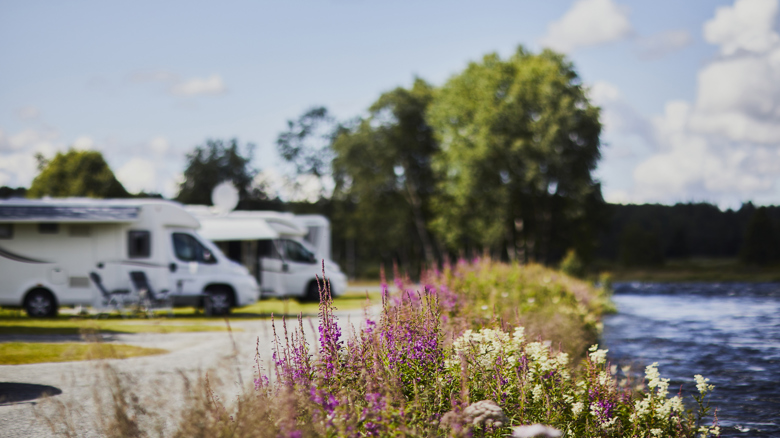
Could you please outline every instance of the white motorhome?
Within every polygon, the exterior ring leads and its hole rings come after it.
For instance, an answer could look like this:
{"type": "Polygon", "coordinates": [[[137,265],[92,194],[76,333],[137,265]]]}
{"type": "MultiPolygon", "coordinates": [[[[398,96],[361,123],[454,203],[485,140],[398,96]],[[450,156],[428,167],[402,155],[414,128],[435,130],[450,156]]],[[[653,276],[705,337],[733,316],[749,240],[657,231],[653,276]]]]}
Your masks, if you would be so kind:
{"type": "Polygon", "coordinates": [[[251,304],[259,299],[259,288],[255,279],[244,267],[230,260],[212,243],[198,234],[199,222],[178,203],[156,199],[100,200],[77,198],[35,200],[15,199],[0,201],[0,306],[25,308],[30,316],[55,316],[59,306],[83,306],[105,307],[109,297],[130,296],[143,286],[152,294],[164,295],[172,306],[207,306],[216,314],[229,312],[230,307],[251,304]]]}
{"type": "Polygon", "coordinates": [[[228,257],[243,264],[257,279],[261,289],[261,295],[271,297],[293,297],[311,301],[319,300],[317,277],[322,277],[322,262],[325,267],[325,277],[330,281],[331,293],[336,297],[346,292],[347,278],[330,256],[330,223],[325,217],[317,215],[303,215],[266,211],[225,211],[213,207],[189,205],[185,208],[202,223],[201,235],[217,244],[228,257]]]}

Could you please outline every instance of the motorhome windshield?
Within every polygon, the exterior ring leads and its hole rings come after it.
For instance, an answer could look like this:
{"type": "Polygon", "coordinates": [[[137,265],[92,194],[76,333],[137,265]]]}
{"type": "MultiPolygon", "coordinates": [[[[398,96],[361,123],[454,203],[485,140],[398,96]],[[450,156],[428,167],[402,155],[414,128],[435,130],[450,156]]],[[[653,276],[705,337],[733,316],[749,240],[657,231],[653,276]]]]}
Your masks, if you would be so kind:
{"type": "Polygon", "coordinates": [[[208,264],[213,264],[218,262],[212,252],[191,235],[184,233],[174,233],[172,235],[175,254],[179,260],[187,262],[198,262],[208,264]]]}
{"type": "Polygon", "coordinates": [[[308,250],[304,245],[296,241],[288,239],[282,239],[281,242],[284,248],[284,252],[287,259],[294,262],[305,263],[311,264],[316,263],[316,259],[312,251],[308,250]]]}

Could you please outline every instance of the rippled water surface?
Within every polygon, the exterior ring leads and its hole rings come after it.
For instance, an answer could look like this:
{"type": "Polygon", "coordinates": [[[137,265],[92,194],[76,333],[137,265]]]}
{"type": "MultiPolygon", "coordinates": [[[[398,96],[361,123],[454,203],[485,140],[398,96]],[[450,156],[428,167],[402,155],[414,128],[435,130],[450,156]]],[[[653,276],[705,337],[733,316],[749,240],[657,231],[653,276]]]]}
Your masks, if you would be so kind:
{"type": "Polygon", "coordinates": [[[670,393],[681,387],[689,402],[696,390],[693,374],[701,374],[717,387],[711,397],[711,405],[715,407],[725,437],[780,437],[780,284],[664,284],[626,283],[616,285],[613,299],[619,312],[605,319],[603,342],[613,363],[631,364],[634,370],[643,371],[645,365],[658,361],[662,377],[670,378],[670,393]]]}

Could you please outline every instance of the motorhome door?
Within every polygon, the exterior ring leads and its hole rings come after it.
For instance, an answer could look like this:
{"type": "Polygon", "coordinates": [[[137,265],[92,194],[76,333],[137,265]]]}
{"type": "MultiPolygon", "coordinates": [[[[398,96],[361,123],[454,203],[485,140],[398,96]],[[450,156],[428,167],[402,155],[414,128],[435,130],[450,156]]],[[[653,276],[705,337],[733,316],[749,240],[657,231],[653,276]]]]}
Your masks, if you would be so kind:
{"type": "Polygon", "coordinates": [[[172,291],[177,295],[177,305],[187,304],[198,305],[197,299],[193,299],[191,303],[187,303],[187,295],[197,295],[202,293],[207,279],[213,274],[217,260],[214,254],[191,233],[183,231],[173,231],[170,236],[172,245],[173,259],[170,266],[172,291]]]}
{"type": "Polygon", "coordinates": [[[281,253],[277,245],[277,241],[269,239],[257,240],[258,245],[257,247],[259,262],[261,273],[259,280],[262,295],[269,296],[286,296],[285,282],[283,278],[285,274],[285,264],[281,257],[281,253]]]}
{"type": "Polygon", "coordinates": [[[309,284],[313,278],[317,270],[317,261],[313,253],[302,244],[297,241],[289,239],[280,239],[280,242],[284,249],[284,260],[287,265],[287,272],[285,276],[285,286],[289,293],[296,295],[305,295],[309,284]]]}

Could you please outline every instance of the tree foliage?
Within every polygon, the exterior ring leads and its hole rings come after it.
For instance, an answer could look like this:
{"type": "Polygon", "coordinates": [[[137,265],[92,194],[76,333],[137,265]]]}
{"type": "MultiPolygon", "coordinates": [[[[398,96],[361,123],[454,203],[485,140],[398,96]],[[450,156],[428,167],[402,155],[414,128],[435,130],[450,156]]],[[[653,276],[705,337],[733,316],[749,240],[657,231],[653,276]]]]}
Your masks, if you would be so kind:
{"type": "Polygon", "coordinates": [[[334,126],[336,122],[335,118],[329,114],[327,108],[321,106],[309,109],[296,120],[287,120],[287,130],[278,135],[276,142],[277,149],[284,160],[293,164],[297,174],[310,174],[320,178],[329,173],[332,159],[332,150],[330,146],[335,133],[334,126]]]}
{"type": "Polygon", "coordinates": [[[510,258],[514,255],[549,263],[561,256],[568,247],[575,246],[583,253],[593,247],[593,239],[582,240],[579,236],[593,236],[592,224],[593,210],[601,203],[600,188],[591,175],[600,156],[600,134],[599,109],[591,104],[572,65],[561,55],[547,50],[535,56],[520,48],[506,61],[495,54],[486,55],[480,63],[472,63],[461,73],[451,78],[438,93],[429,111],[429,120],[441,143],[441,151],[433,160],[439,176],[439,194],[434,203],[435,212],[434,229],[450,248],[472,247],[504,250],[510,258]]]}
{"type": "Polygon", "coordinates": [[[247,144],[245,148],[246,152],[242,155],[237,138],[228,141],[208,139],[204,145],[197,146],[194,151],[187,155],[187,166],[184,172],[184,180],[181,184],[176,200],[186,204],[194,204],[211,205],[211,193],[214,187],[225,181],[231,181],[239,191],[239,199],[243,201],[253,196],[251,184],[257,172],[251,165],[254,148],[253,144],[247,144]]]}
{"type": "Polygon", "coordinates": [[[67,197],[71,196],[99,198],[123,198],[131,196],[117,179],[103,158],[100,152],[94,151],[80,151],[71,149],[66,152],[58,152],[55,157],[48,161],[39,160],[40,172],[33,181],[27,193],[27,197],[36,198],[45,196],[58,197],[67,197]]]}
{"type": "Polygon", "coordinates": [[[333,143],[335,158],[333,166],[336,183],[335,197],[349,201],[354,208],[349,213],[349,222],[353,224],[353,233],[357,236],[377,236],[376,245],[388,252],[392,250],[387,245],[396,245],[400,242],[408,242],[408,249],[420,258],[432,262],[436,256],[428,228],[430,216],[430,203],[435,185],[431,164],[432,157],[438,149],[432,130],[425,120],[425,113],[433,98],[433,87],[418,78],[410,89],[398,88],[383,94],[369,109],[369,116],[348,128],[342,128],[333,143]]]}
{"type": "Polygon", "coordinates": [[[778,258],[777,239],[774,225],[772,220],[766,207],[760,207],[756,209],[747,225],[743,242],[739,255],[740,259],[743,263],[757,265],[764,265],[776,261],[778,258]]]}

